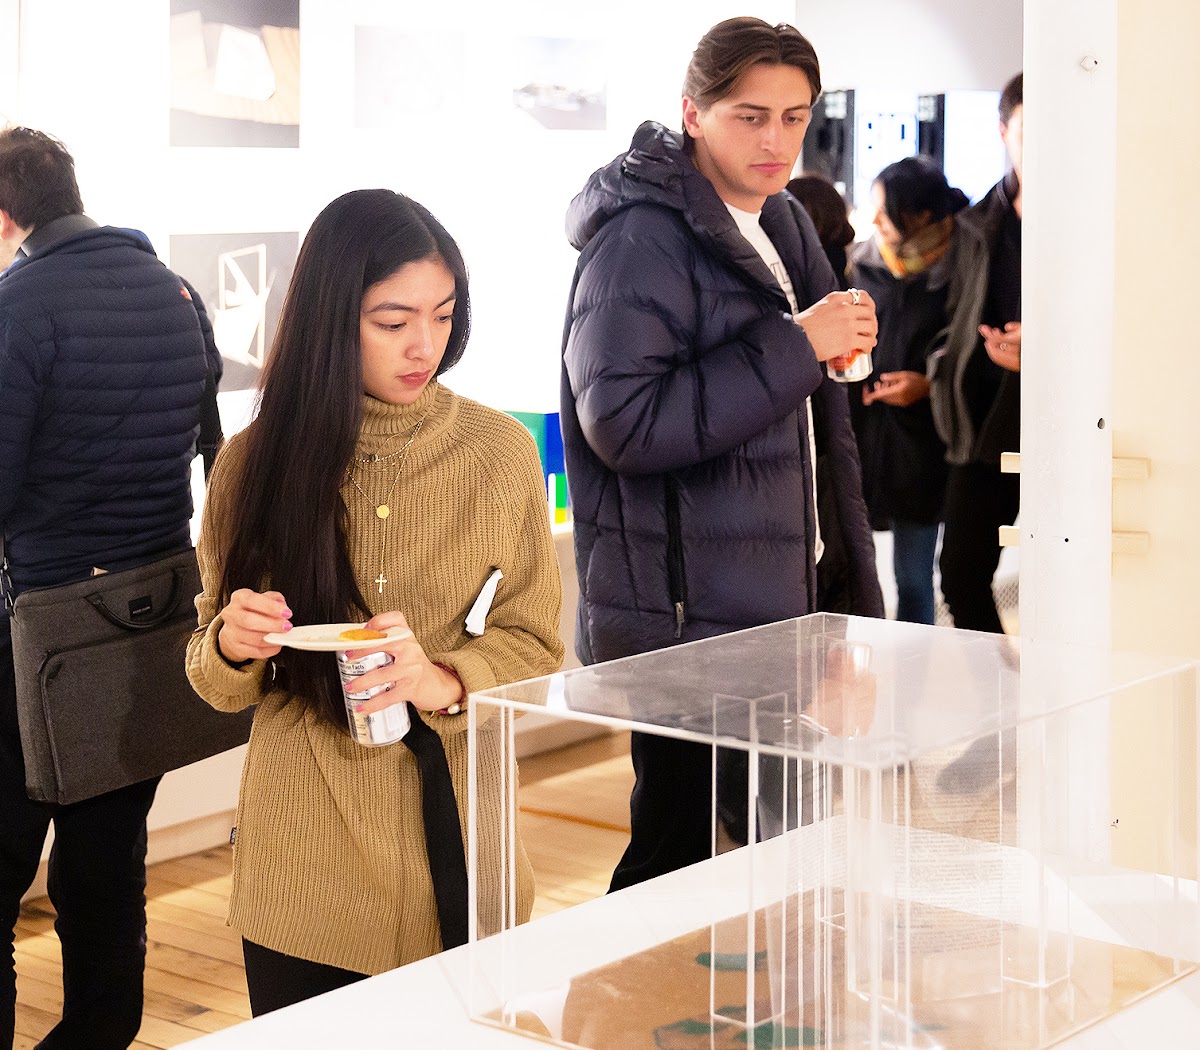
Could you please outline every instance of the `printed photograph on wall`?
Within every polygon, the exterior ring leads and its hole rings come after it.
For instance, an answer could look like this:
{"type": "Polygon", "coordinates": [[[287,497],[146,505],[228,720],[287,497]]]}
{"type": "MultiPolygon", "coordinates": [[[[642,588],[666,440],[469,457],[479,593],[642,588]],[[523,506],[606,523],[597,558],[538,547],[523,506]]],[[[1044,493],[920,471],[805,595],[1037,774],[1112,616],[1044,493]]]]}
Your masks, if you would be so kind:
{"type": "Polygon", "coordinates": [[[543,37],[529,37],[514,41],[513,105],[547,130],[604,130],[606,126],[607,56],[604,46],[596,41],[543,37]]]}
{"type": "Polygon", "coordinates": [[[180,146],[298,147],[299,143],[300,103],[300,49],[299,0],[171,0],[171,145],[180,146]]]}
{"type": "Polygon", "coordinates": [[[464,101],[464,38],[458,34],[414,34],[398,27],[360,25],[355,27],[355,126],[361,128],[379,128],[397,126],[407,118],[460,111],[464,101]]]}
{"type": "Polygon", "coordinates": [[[299,247],[299,233],[273,232],[263,233],[172,235],[170,239],[170,267],[189,281],[200,294],[213,325],[215,338],[224,360],[224,375],[220,388],[222,392],[255,388],[268,356],[299,247]]]}

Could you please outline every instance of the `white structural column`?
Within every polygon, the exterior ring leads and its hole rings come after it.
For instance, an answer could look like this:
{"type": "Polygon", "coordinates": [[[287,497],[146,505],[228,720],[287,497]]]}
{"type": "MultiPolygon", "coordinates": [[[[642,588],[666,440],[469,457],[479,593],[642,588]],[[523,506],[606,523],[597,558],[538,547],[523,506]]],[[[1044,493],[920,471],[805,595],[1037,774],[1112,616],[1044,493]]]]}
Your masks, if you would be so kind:
{"type": "MultiPolygon", "coordinates": [[[[1110,640],[1112,443],[1111,411],[1116,228],[1112,207],[1116,191],[1117,0],[1026,0],[1024,36],[1021,496],[1020,505],[1020,632],[1023,639],[1104,647],[1110,640]]],[[[1110,781],[1110,725],[1103,717],[1083,727],[1061,719],[1030,724],[1018,734],[1020,841],[1035,856],[1064,851],[1105,864],[1111,856],[1109,795],[1106,791],[1072,792],[1072,783],[1105,784],[1110,781]],[[1073,755],[1071,766],[1045,766],[1043,751],[1073,755]]],[[[1022,662],[1031,680],[1053,681],[1052,668],[1036,667],[1031,651],[1022,662]]],[[[1050,697],[1023,689],[1022,705],[1033,716],[1050,697]]]]}
{"type": "Polygon", "coordinates": [[[1115,263],[1117,52],[1117,0],[1025,0],[1025,50],[1022,391],[1020,628],[1023,638],[1103,645],[1110,640],[1110,567],[1112,547],[1112,382],[1115,263]]]}

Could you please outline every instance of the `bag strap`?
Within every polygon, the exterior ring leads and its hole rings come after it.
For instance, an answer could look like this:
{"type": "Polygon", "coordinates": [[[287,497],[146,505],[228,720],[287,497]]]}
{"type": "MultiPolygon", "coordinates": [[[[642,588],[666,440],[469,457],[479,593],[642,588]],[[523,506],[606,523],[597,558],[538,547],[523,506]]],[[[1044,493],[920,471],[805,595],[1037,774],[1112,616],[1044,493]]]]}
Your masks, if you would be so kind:
{"type": "Polygon", "coordinates": [[[414,705],[408,704],[411,723],[409,731],[402,739],[416,759],[420,776],[422,812],[429,866],[437,909],[443,951],[467,943],[469,926],[468,913],[468,879],[462,832],[451,775],[442,742],[437,733],[423,721],[414,705]]]}
{"type": "Polygon", "coordinates": [[[217,454],[221,447],[224,439],[218,407],[216,382],[211,369],[208,365],[208,357],[206,352],[206,377],[204,394],[200,406],[201,414],[198,450],[203,459],[204,476],[207,480],[217,454]]]}

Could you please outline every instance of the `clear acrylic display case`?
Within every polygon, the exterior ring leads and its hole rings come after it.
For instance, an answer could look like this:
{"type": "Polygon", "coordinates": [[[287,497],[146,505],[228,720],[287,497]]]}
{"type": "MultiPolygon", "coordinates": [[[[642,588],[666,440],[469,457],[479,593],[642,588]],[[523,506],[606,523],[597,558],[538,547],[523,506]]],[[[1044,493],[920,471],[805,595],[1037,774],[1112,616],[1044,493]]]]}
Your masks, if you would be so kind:
{"type": "Polygon", "coordinates": [[[1061,1042],[1193,970],[1200,959],[1200,904],[1197,900],[1197,679],[1195,663],[1061,646],[948,629],[821,614],[472,694],[468,845],[473,939],[468,1005],[473,1018],[563,1046],[603,1050],[769,1047],[1037,1048],[1061,1042]],[[693,802],[709,821],[710,860],[527,924],[530,871],[518,838],[520,797],[512,731],[526,710],[695,742],[711,757],[714,790],[693,802]]]}

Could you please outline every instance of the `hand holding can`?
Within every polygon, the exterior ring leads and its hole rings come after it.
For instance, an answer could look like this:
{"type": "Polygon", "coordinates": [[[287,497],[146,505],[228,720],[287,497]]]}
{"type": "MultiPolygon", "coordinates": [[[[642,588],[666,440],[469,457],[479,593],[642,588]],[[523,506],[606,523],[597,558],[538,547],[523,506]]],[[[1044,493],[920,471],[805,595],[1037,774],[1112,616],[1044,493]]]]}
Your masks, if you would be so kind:
{"type": "MultiPolygon", "coordinates": [[[[853,348],[847,355],[840,355],[827,361],[827,371],[830,378],[839,382],[852,382],[866,379],[872,373],[872,359],[870,349],[853,348]]],[[[854,307],[862,306],[864,293],[855,288],[851,288],[846,292],[850,297],[850,305],[854,307]]]]}
{"type": "Polygon", "coordinates": [[[351,737],[359,744],[372,747],[388,745],[402,739],[411,726],[406,701],[400,700],[380,710],[368,713],[360,710],[364,702],[379,694],[392,691],[392,685],[387,683],[364,689],[352,684],[360,677],[375,669],[393,664],[393,657],[384,651],[372,652],[352,657],[348,651],[337,651],[336,656],[348,718],[351,737]]]}
{"type": "Polygon", "coordinates": [[[846,292],[832,292],[793,319],[802,327],[818,360],[826,363],[829,376],[836,381],[845,382],[866,378],[872,372],[871,349],[875,345],[878,328],[874,304],[867,292],[852,288],[846,292]]]}

